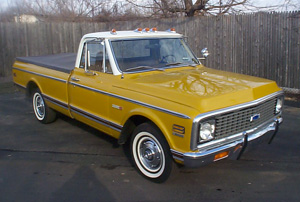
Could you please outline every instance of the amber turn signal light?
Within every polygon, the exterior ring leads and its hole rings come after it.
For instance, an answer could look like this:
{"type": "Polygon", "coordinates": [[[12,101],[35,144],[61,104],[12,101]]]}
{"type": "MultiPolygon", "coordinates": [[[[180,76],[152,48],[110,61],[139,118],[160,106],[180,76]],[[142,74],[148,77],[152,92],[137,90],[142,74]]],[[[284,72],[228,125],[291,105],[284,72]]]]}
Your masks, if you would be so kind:
{"type": "Polygon", "coordinates": [[[226,151],[215,155],[214,160],[215,161],[217,161],[225,158],[228,157],[229,153],[229,151],[226,151]]]}
{"type": "Polygon", "coordinates": [[[157,29],[158,28],[154,27],[150,30],[153,32],[157,32],[157,29]]]}
{"type": "Polygon", "coordinates": [[[115,34],[113,35],[117,34],[116,29],[112,29],[111,32],[111,34],[115,34]]]}

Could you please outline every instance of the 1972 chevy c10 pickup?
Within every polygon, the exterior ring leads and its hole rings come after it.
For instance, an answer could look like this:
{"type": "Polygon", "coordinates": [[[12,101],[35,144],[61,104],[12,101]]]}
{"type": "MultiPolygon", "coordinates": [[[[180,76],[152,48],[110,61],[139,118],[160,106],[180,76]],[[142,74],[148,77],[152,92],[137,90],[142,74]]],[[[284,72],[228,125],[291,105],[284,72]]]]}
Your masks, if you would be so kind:
{"type": "Polygon", "coordinates": [[[58,112],[78,120],[114,137],[121,144],[129,143],[133,161],[137,169],[143,176],[156,182],[163,182],[169,177],[175,162],[190,167],[196,167],[224,159],[239,159],[245,148],[263,141],[270,142],[276,133],[282,120],[283,92],[274,81],[211,69],[202,65],[185,42],[182,36],[173,30],[161,31],[146,28],[133,31],[117,31],[93,33],[84,35],[80,43],[77,55],[73,54],[63,54],[46,56],[24,57],[17,58],[13,66],[13,78],[16,85],[25,89],[28,95],[32,97],[33,108],[36,118],[43,123],[49,123],[54,121],[58,112]]]}

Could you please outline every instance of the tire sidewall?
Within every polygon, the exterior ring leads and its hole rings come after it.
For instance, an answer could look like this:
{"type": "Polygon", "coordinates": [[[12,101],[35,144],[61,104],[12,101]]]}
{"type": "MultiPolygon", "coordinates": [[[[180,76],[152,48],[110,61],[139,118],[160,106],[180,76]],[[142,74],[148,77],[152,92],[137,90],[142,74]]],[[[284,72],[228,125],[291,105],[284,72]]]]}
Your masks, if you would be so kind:
{"type": "Polygon", "coordinates": [[[139,172],[140,174],[148,179],[152,180],[152,181],[160,183],[166,181],[171,173],[173,161],[171,156],[169,147],[166,140],[161,132],[154,124],[150,123],[147,122],[137,126],[133,133],[131,137],[130,148],[132,160],[135,167],[139,172]],[[138,146],[140,141],[146,137],[148,137],[152,139],[157,143],[159,148],[163,151],[161,152],[162,156],[162,161],[160,167],[157,172],[150,172],[143,164],[138,156],[139,155],[138,150],[138,146]]]}

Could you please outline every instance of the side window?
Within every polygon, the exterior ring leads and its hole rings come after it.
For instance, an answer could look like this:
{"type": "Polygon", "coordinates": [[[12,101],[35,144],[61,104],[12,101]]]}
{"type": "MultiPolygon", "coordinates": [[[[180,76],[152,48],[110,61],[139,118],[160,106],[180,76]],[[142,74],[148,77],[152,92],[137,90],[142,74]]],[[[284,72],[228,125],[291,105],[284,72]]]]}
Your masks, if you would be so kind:
{"type": "Polygon", "coordinates": [[[88,53],[90,59],[89,63],[89,67],[87,67],[87,70],[102,72],[112,73],[112,72],[108,58],[107,54],[105,54],[105,46],[103,42],[101,41],[91,41],[86,43],[85,42],[81,57],[80,66],[80,68],[85,68],[86,53],[87,54],[88,53]],[[103,59],[105,55],[105,69],[104,67],[104,63],[103,59]]]}

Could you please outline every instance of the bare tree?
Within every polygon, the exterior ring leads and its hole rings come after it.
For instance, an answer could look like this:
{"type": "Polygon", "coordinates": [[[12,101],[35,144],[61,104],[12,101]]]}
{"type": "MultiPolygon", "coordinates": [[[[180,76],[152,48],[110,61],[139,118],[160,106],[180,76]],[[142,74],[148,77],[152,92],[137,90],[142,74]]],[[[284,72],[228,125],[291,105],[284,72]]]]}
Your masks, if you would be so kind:
{"type": "Polygon", "coordinates": [[[137,0],[125,0],[134,6],[139,7],[150,10],[154,13],[159,13],[163,16],[166,17],[182,15],[189,17],[197,15],[206,15],[204,14],[221,15],[230,12],[234,8],[245,4],[251,0],[150,0],[145,3],[141,3],[141,1],[137,0]]]}
{"type": "Polygon", "coordinates": [[[139,11],[130,4],[129,4],[124,1],[120,2],[116,0],[110,1],[112,0],[15,0],[10,6],[9,11],[11,14],[16,15],[28,14],[37,16],[44,21],[100,21],[123,20],[128,20],[143,17],[139,11]]]}
{"type": "Polygon", "coordinates": [[[144,9],[149,16],[161,16],[165,17],[180,16],[185,16],[189,17],[199,15],[214,15],[235,14],[251,12],[264,11],[283,11],[288,9],[286,8],[296,8],[298,4],[298,10],[299,8],[299,0],[283,0],[277,4],[272,3],[272,6],[264,6],[260,5],[254,0],[149,0],[145,1],[137,0],[126,0],[127,2],[136,7],[144,9]]]}
{"type": "Polygon", "coordinates": [[[266,6],[257,5],[257,1],[253,0],[124,0],[120,1],[116,0],[10,0],[10,5],[5,11],[0,9],[0,21],[12,21],[13,17],[25,14],[34,15],[43,21],[69,21],[73,22],[82,21],[96,21],[101,22],[123,20],[132,20],[137,18],[160,17],[168,17],[187,16],[187,17],[203,15],[213,15],[236,14],[248,12],[267,11],[284,11],[288,9],[300,9],[300,0],[282,0],[278,5],[266,6]]]}

